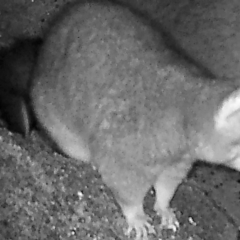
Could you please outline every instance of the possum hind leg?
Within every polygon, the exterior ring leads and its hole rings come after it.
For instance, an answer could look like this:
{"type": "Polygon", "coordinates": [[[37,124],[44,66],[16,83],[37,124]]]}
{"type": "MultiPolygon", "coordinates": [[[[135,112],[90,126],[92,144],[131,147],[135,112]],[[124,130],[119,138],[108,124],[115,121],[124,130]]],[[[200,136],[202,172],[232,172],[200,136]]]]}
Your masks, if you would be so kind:
{"type": "Polygon", "coordinates": [[[90,160],[90,152],[87,141],[84,139],[83,134],[79,134],[76,130],[71,131],[69,128],[58,120],[56,120],[54,125],[47,130],[50,131],[50,132],[54,140],[62,151],[67,155],[72,158],[83,161],[84,162],[89,162],[90,160]]]}
{"type": "MultiPolygon", "coordinates": [[[[90,150],[88,144],[88,139],[85,138],[83,133],[80,132],[81,125],[78,130],[76,127],[71,127],[71,124],[65,124],[64,121],[51,111],[51,109],[47,109],[50,114],[46,115],[43,114],[38,120],[41,121],[42,126],[44,127],[48,134],[53,140],[57,145],[60,150],[61,151],[65,154],[71,158],[79,160],[85,162],[89,162],[90,160],[90,150]]],[[[36,114],[41,115],[42,112],[39,112],[36,114]]]]}

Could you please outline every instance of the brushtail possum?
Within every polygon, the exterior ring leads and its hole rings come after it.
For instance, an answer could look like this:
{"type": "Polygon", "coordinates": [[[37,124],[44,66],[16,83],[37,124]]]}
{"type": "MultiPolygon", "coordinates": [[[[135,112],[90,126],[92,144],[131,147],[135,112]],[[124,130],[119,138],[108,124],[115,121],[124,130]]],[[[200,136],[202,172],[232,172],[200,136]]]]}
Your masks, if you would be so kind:
{"type": "Polygon", "coordinates": [[[41,125],[57,144],[62,151],[72,158],[94,164],[98,169],[105,183],[112,191],[123,212],[129,226],[129,231],[135,230],[137,239],[147,239],[148,232],[154,232],[143,209],[143,199],[152,185],[156,191],[156,200],[154,208],[162,218],[162,227],[175,227],[179,224],[169,204],[178,186],[187,174],[196,159],[202,159],[211,163],[222,164],[240,171],[240,131],[240,90],[232,83],[210,79],[190,71],[191,66],[185,63],[166,47],[161,33],[142,15],[124,6],[105,0],[103,1],[88,1],[71,5],[57,16],[46,32],[45,41],[39,54],[31,88],[32,106],[37,119],[41,125]]]}

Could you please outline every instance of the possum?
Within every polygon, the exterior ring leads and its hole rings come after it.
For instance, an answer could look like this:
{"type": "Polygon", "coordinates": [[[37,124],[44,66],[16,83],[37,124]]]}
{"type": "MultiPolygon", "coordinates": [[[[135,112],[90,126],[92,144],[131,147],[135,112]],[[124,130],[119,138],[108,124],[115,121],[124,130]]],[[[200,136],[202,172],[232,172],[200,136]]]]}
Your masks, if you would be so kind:
{"type": "Polygon", "coordinates": [[[143,200],[148,190],[153,186],[156,192],[155,210],[161,217],[161,226],[168,228],[178,227],[178,221],[170,206],[170,202],[177,188],[198,158],[210,163],[221,164],[240,171],[240,131],[240,89],[233,83],[208,78],[190,71],[191,67],[166,46],[160,30],[145,16],[125,6],[107,0],[97,1],[92,0],[73,4],[63,10],[51,23],[45,34],[45,40],[41,49],[34,73],[31,89],[32,106],[37,119],[41,126],[64,153],[70,157],[96,166],[106,184],[112,191],[125,217],[129,227],[127,232],[135,231],[137,239],[147,239],[154,230],[143,210],[143,200]]]}
{"type": "Polygon", "coordinates": [[[34,123],[33,117],[32,113],[30,109],[29,98],[29,87],[33,70],[36,62],[37,56],[42,40],[39,38],[20,38],[18,39],[14,39],[14,43],[10,47],[1,49],[0,52],[0,106],[1,112],[8,125],[9,129],[27,136],[31,130],[34,123]]]}

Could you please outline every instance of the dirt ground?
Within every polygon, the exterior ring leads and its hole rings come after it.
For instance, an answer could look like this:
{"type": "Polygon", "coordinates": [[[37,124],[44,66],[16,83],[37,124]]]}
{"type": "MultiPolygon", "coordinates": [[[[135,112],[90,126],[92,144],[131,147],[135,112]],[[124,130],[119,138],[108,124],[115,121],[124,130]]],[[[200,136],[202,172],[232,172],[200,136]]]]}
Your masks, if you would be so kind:
{"type": "MultiPolygon", "coordinates": [[[[29,137],[25,138],[20,134],[7,131],[7,125],[2,119],[0,127],[0,240],[56,240],[60,239],[69,240],[94,240],[112,239],[121,240],[128,239],[124,232],[127,226],[119,208],[110,191],[104,184],[96,169],[89,165],[80,163],[55,153],[42,139],[37,131],[33,131],[29,137]]],[[[181,226],[177,232],[167,230],[161,231],[158,227],[161,219],[153,213],[152,209],[154,198],[154,192],[150,191],[145,200],[145,210],[153,218],[152,222],[157,231],[157,235],[150,235],[148,239],[179,240],[239,240],[240,212],[240,174],[223,168],[198,164],[190,174],[188,179],[182,184],[172,202],[181,226]]],[[[32,37],[41,36],[42,31],[53,14],[70,1],[58,0],[0,0],[0,47],[5,47],[10,45],[15,37],[32,37]]]]}

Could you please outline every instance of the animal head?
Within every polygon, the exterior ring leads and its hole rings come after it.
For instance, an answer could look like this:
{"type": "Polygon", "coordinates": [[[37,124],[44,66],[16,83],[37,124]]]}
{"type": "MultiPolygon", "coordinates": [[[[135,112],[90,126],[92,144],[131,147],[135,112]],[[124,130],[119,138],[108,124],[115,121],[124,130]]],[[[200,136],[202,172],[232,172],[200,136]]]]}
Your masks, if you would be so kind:
{"type": "Polygon", "coordinates": [[[215,113],[214,118],[214,138],[213,136],[215,142],[211,142],[213,147],[214,145],[216,153],[216,157],[219,157],[220,161],[224,164],[236,170],[240,171],[240,88],[229,95],[223,100],[215,113]]]}

